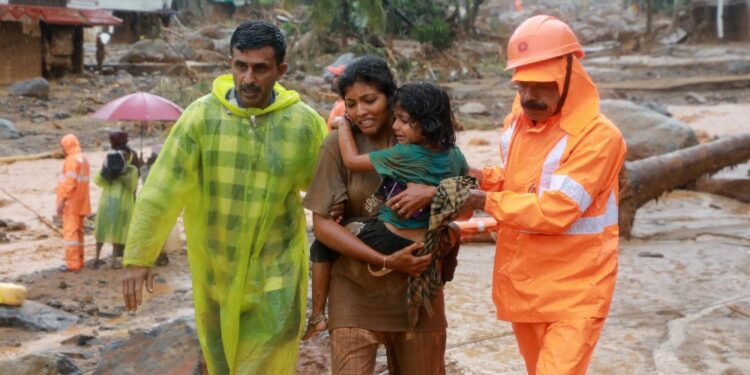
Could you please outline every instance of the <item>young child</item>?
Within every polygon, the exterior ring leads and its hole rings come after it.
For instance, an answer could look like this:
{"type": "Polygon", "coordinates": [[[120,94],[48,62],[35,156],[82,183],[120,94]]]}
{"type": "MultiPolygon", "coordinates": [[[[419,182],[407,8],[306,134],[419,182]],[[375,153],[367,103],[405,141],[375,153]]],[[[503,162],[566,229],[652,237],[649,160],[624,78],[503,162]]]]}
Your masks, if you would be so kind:
{"type": "MultiPolygon", "coordinates": [[[[387,199],[409,183],[437,186],[442,179],[466,175],[469,169],[463,154],[455,145],[455,122],[447,93],[435,85],[428,83],[406,84],[397,90],[392,103],[394,114],[393,132],[398,142],[393,147],[360,155],[348,120],[339,120],[339,141],[342,157],[347,168],[353,171],[377,171],[385,182],[379,189],[387,199]]],[[[429,224],[429,208],[408,218],[400,217],[385,205],[381,205],[377,220],[353,220],[347,226],[360,240],[381,253],[388,255],[413,243],[423,241],[429,224]]],[[[328,293],[332,261],[327,261],[324,267],[313,267],[313,305],[322,306],[324,311],[328,293]],[[321,297],[324,301],[315,301],[321,297]]],[[[310,319],[303,340],[327,328],[326,316],[322,314],[310,319]]],[[[311,247],[311,252],[325,252],[325,255],[311,257],[315,259],[336,259],[337,253],[316,240],[311,247]]],[[[375,277],[388,273],[386,256],[382,269],[375,271],[370,267],[370,271],[375,277]]]]}

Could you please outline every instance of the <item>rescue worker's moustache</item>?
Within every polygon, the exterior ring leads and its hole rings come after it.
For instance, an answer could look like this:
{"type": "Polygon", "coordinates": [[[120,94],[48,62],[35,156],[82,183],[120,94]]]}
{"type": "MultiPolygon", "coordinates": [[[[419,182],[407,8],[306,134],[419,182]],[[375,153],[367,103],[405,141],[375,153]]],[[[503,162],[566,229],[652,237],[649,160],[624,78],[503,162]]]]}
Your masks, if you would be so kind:
{"type": "Polygon", "coordinates": [[[533,110],[537,110],[542,111],[547,110],[548,106],[543,102],[539,101],[524,101],[520,104],[524,109],[533,110]]]}
{"type": "Polygon", "coordinates": [[[254,84],[241,84],[240,86],[240,90],[244,92],[253,93],[260,93],[262,89],[254,84]]]}

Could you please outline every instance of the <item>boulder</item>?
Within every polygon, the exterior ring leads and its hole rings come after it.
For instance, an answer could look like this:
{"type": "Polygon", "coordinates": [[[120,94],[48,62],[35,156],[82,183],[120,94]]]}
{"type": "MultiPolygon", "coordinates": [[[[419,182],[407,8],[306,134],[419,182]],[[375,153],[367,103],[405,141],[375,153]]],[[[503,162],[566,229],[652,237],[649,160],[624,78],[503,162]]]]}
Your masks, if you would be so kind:
{"type": "Polygon", "coordinates": [[[81,370],[67,357],[61,354],[55,353],[40,353],[36,354],[32,354],[17,358],[0,361],[0,374],[25,375],[78,375],[82,374],[81,370]]]}
{"type": "Polygon", "coordinates": [[[49,82],[45,79],[41,77],[37,77],[30,80],[22,81],[12,85],[9,89],[9,94],[17,96],[27,96],[40,98],[45,100],[49,98],[49,90],[50,92],[49,82]]]}
{"type": "Polygon", "coordinates": [[[476,102],[469,102],[464,104],[459,107],[459,112],[464,114],[471,115],[477,115],[488,114],[487,108],[484,104],[476,102]]]}
{"type": "Polygon", "coordinates": [[[613,122],[621,131],[628,147],[627,160],[637,160],[670,152],[698,144],[698,140],[694,131],[686,124],[645,107],[626,100],[601,100],[600,105],[600,111],[613,122]]]}
{"type": "Polygon", "coordinates": [[[156,62],[180,62],[185,60],[175,52],[171,46],[161,39],[146,39],[137,42],[131,46],[127,53],[120,58],[120,62],[129,63],[156,62]]]}
{"type": "Polygon", "coordinates": [[[215,24],[204,27],[197,31],[197,34],[213,39],[221,39],[225,37],[227,33],[224,27],[220,24],[215,24]]]}
{"type": "Polygon", "coordinates": [[[0,118],[0,139],[17,139],[21,136],[16,127],[14,123],[6,119],[0,118]]]}
{"type": "Polygon", "coordinates": [[[26,300],[21,307],[0,306],[0,327],[18,327],[30,330],[39,331],[57,331],[68,327],[77,321],[79,317],[34,301],[26,300]]]}
{"type": "Polygon", "coordinates": [[[98,375],[112,374],[125,375],[156,374],[171,375],[194,374],[199,373],[202,355],[194,327],[194,322],[182,319],[161,325],[147,332],[137,332],[132,334],[130,338],[115,342],[102,349],[101,358],[93,374],[98,375]]]}
{"type": "Polygon", "coordinates": [[[195,51],[188,42],[181,41],[174,44],[173,45],[176,52],[180,55],[186,60],[195,60],[197,55],[195,51]]]}
{"type": "Polygon", "coordinates": [[[189,36],[187,42],[192,49],[197,51],[198,50],[215,50],[215,44],[213,40],[204,36],[198,34],[189,36]]]}

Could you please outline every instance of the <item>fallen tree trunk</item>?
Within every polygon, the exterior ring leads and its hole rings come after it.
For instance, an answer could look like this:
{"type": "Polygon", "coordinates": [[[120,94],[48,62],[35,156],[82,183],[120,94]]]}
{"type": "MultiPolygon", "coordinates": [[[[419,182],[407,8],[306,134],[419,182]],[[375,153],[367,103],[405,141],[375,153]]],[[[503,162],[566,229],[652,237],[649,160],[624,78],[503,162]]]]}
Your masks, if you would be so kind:
{"type": "Polygon", "coordinates": [[[726,167],[738,164],[750,159],[750,133],[737,136],[729,137],[705,144],[698,145],[665,154],[626,163],[620,176],[620,184],[621,188],[619,217],[620,231],[621,235],[629,237],[631,233],[636,211],[639,207],[669,191],[701,178],[705,175],[714,173],[726,167]]]}
{"type": "Polygon", "coordinates": [[[0,164],[11,164],[20,161],[26,161],[42,159],[49,158],[58,158],[62,156],[62,153],[58,151],[48,151],[48,152],[26,155],[16,156],[0,157],[0,164]]]}
{"type": "Polygon", "coordinates": [[[705,178],[700,178],[695,184],[692,190],[714,194],[732,198],[746,203],[750,203],[750,179],[705,178]]]}

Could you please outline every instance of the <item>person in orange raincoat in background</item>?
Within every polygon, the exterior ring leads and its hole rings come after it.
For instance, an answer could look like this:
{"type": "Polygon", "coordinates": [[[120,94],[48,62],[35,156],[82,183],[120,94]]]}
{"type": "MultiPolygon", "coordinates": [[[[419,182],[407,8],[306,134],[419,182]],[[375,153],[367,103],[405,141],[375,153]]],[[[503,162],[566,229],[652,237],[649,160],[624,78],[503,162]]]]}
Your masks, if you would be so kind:
{"type": "Polygon", "coordinates": [[[511,114],[506,117],[501,141],[499,166],[472,171],[480,181],[480,190],[473,190],[464,209],[482,209],[498,221],[498,231],[493,278],[493,300],[497,308],[497,319],[510,321],[529,374],[545,375],[585,374],[611,303],[617,273],[619,174],[625,160],[626,146],[621,134],[614,124],[600,113],[597,89],[579,61],[584,52],[575,35],[565,23],[551,16],[535,16],[524,21],[515,31],[508,44],[508,69],[514,69],[512,78],[518,90],[511,114]]]}
{"type": "MultiPolygon", "coordinates": [[[[329,131],[333,129],[332,126],[334,120],[338,117],[344,117],[346,110],[344,101],[342,98],[338,97],[328,117],[327,122],[327,126],[329,131]]],[[[332,74],[331,83],[331,88],[333,92],[338,93],[338,84],[339,78],[343,73],[347,65],[342,65],[336,66],[330,65],[326,67],[326,70],[332,74]]]]}
{"type": "Polygon", "coordinates": [[[63,240],[65,251],[66,270],[70,272],[78,271],[84,267],[84,218],[91,213],[89,193],[89,183],[90,169],[88,161],[82,152],[77,137],[72,134],[67,134],[60,141],[65,158],[62,173],[59,177],[57,185],[57,196],[56,200],[57,214],[62,217],[63,225],[63,240]]]}

